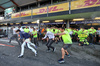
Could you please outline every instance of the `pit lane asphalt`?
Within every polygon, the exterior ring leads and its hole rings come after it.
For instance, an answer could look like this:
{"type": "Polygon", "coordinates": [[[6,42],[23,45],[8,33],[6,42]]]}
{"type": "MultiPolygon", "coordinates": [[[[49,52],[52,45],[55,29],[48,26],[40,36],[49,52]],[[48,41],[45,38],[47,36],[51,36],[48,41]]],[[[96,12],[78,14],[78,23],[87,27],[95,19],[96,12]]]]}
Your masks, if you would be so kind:
{"type": "MultiPolygon", "coordinates": [[[[30,50],[26,48],[25,51],[24,56],[23,58],[19,58],[17,57],[20,53],[20,47],[15,41],[15,43],[13,42],[10,44],[6,42],[2,41],[0,41],[0,44],[3,44],[12,45],[16,47],[1,46],[0,47],[0,66],[62,66],[60,65],[65,66],[100,66],[100,63],[99,63],[95,61],[91,60],[93,58],[89,59],[85,58],[79,54],[81,54],[82,53],[72,51],[71,53],[71,57],[69,59],[66,55],[65,58],[65,62],[64,64],[60,64],[56,61],[60,58],[61,58],[61,50],[60,50],[62,46],[62,45],[61,41],[59,44],[55,44],[54,42],[53,46],[55,46],[57,48],[55,52],[53,52],[47,53],[46,50],[47,49],[44,43],[43,45],[42,42],[38,42],[40,43],[40,47],[37,48],[38,54],[38,55],[39,56],[35,57],[33,52],[30,50]]],[[[87,54],[84,53],[82,54],[87,56],[87,54]]],[[[70,49],[69,50],[70,52],[70,49]]]]}

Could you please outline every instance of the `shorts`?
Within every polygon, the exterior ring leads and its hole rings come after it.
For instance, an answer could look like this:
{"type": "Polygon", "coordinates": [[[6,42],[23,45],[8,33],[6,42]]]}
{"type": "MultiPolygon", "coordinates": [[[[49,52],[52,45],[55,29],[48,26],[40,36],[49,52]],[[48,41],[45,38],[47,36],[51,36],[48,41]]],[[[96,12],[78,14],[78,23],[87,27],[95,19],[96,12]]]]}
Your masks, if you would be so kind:
{"type": "Polygon", "coordinates": [[[70,48],[72,44],[64,44],[63,47],[66,51],[67,48],[70,48]]]}
{"type": "Polygon", "coordinates": [[[100,40],[100,35],[98,35],[98,40],[100,40]]]}
{"type": "Polygon", "coordinates": [[[71,37],[73,36],[71,35],[70,35],[71,37]]]}
{"type": "Polygon", "coordinates": [[[75,35],[72,35],[72,37],[75,37],[75,35]]]}
{"type": "Polygon", "coordinates": [[[42,34],[38,34],[38,38],[42,38],[42,34]]]}
{"type": "Polygon", "coordinates": [[[100,37],[97,38],[100,40],[100,37]]]}
{"type": "Polygon", "coordinates": [[[57,37],[59,37],[59,35],[54,36],[57,37]]]}

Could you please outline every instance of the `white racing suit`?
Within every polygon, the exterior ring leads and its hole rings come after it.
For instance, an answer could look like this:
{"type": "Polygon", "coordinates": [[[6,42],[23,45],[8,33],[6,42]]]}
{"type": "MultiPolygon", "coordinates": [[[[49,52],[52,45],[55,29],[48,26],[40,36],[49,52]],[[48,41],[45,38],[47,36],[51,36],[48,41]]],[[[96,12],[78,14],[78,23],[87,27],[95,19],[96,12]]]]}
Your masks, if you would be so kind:
{"type": "Polygon", "coordinates": [[[29,49],[33,50],[31,51],[34,52],[36,55],[37,53],[37,52],[33,47],[29,46],[32,45],[36,48],[35,44],[31,43],[30,39],[29,38],[25,40],[21,46],[21,54],[19,55],[24,55],[24,47],[27,45],[29,49]]]}

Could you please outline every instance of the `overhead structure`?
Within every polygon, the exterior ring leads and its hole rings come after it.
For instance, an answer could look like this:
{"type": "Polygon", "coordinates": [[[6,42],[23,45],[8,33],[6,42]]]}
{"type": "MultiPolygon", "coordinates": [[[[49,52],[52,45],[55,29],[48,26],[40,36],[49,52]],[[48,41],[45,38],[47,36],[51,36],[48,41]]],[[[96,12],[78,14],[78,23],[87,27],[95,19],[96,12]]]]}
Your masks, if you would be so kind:
{"type": "Polygon", "coordinates": [[[37,3],[43,1],[48,1],[46,0],[0,0],[0,12],[4,11],[6,8],[15,7],[19,7],[33,3],[37,3]]]}
{"type": "Polygon", "coordinates": [[[19,5],[15,2],[13,1],[15,0],[10,0],[12,3],[19,7],[19,5]]]}

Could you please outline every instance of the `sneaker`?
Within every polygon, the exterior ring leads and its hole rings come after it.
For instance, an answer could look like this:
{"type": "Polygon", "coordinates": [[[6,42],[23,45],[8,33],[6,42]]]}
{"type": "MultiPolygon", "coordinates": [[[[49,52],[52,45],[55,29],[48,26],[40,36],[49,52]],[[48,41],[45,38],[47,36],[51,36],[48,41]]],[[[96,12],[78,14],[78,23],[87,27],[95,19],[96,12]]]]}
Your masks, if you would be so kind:
{"type": "Polygon", "coordinates": [[[59,59],[58,61],[60,64],[65,62],[64,59],[60,58],[62,59],[59,59]]]}
{"type": "Polygon", "coordinates": [[[68,54],[67,57],[70,57],[70,54],[68,54]]]}
{"type": "Polygon", "coordinates": [[[18,58],[22,58],[23,56],[24,55],[19,55],[18,58]]]}
{"type": "Polygon", "coordinates": [[[68,54],[64,54],[68,57],[70,57],[70,54],[66,55],[68,54]]]}
{"type": "Polygon", "coordinates": [[[51,50],[47,50],[46,52],[51,52],[51,50]]]}
{"type": "Polygon", "coordinates": [[[37,56],[37,53],[34,55],[37,56]]]}
{"type": "Polygon", "coordinates": [[[12,42],[7,42],[10,43],[12,42]]]}
{"type": "Polygon", "coordinates": [[[56,48],[54,48],[53,51],[54,53],[56,50],[56,48]]]}

